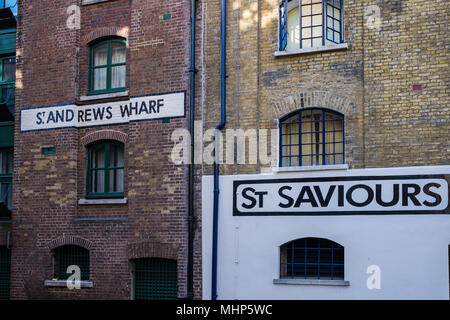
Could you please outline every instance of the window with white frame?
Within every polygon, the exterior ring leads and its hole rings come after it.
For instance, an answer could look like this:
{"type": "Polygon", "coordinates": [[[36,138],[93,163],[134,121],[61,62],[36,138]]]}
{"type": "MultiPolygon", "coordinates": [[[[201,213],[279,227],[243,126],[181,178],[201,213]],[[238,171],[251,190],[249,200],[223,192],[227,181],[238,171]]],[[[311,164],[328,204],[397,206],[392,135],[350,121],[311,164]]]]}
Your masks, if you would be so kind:
{"type": "Polygon", "coordinates": [[[343,9],[343,0],[281,0],[279,10],[279,51],[291,51],[306,48],[313,48],[343,43],[344,42],[343,9]]]}

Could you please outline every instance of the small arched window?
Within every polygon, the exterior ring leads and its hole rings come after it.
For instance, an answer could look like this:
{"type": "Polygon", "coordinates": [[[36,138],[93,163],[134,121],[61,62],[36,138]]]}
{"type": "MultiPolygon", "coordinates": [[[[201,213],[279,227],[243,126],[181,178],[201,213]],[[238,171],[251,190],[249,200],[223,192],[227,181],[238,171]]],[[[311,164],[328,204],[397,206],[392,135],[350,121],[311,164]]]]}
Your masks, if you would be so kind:
{"type": "Polygon", "coordinates": [[[67,280],[71,274],[70,268],[68,274],[68,266],[79,266],[81,273],[81,280],[89,280],[89,266],[90,262],[89,255],[89,250],[79,246],[73,245],[65,245],[54,249],[54,266],[55,278],[61,280],[67,280]]]}
{"type": "Polygon", "coordinates": [[[339,113],[329,110],[313,108],[311,109],[305,109],[294,112],[280,120],[280,166],[305,166],[324,165],[343,164],[345,160],[344,153],[345,142],[344,135],[344,117],[339,113]]]}
{"type": "Polygon", "coordinates": [[[324,279],[325,280],[344,280],[344,247],[335,242],[326,239],[316,238],[304,238],[292,241],[285,244],[280,247],[280,278],[324,279]]]}
{"type": "Polygon", "coordinates": [[[99,94],[123,91],[126,89],[126,41],[121,38],[113,38],[107,40],[101,41],[94,44],[90,47],[89,82],[89,94],[99,94]]]}
{"type": "Polygon", "coordinates": [[[88,146],[88,151],[87,186],[87,198],[119,198],[124,196],[124,145],[120,142],[109,140],[101,141],[88,146]]]}

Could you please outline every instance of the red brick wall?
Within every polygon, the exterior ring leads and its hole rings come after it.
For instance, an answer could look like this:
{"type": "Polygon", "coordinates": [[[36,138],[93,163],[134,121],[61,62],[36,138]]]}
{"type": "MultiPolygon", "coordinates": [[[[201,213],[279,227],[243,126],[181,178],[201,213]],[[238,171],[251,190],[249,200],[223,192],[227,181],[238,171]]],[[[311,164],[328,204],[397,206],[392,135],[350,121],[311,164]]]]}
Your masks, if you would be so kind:
{"type": "MultiPolygon", "coordinates": [[[[136,254],[161,255],[166,254],[177,258],[179,269],[179,297],[186,296],[187,252],[187,167],[174,165],[170,160],[172,144],[170,139],[172,131],[188,125],[187,118],[174,119],[164,125],[161,121],[150,121],[77,129],[72,128],[20,133],[20,108],[78,102],[87,92],[89,43],[99,37],[110,35],[119,35],[127,38],[127,88],[131,96],[136,95],[186,90],[186,111],[187,117],[189,96],[190,1],[118,0],[81,7],[81,30],[70,30],[66,27],[67,7],[74,4],[74,0],[24,0],[19,3],[19,18],[17,40],[17,70],[14,190],[13,198],[11,299],[110,299],[129,299],[131,295],[130,261],[136,254]],[[128,200],[127,204],[113,205],[78,205],[78,200],[84,198],[86,186],[86,144],[106,135],[125,142],[125,196],[128,200]],[[92,289],[70,290],[63,288],[47,288],[43,281],[51,279],[53,273],[51,249],[53,243],[63,243],[67,237],[76,237],[90,244],[90,277],[94,284],[92,289]],[[55,146],[55,155],[41,155],[41,146],[55,146]],[[79,221],[78,218],[118,218],[121,220],[99,221],[79,221]],[[161,15],[171,13],[171,20],[162,20],[161,15]]],[[[201,298],[200,227],[196,231],[195,298],[201,298]]],[[[196,94],[200,97],[200,73],[198,73],[196,94]]],[[[200,98],[197,97],[197,113],[200,117],[200,98]]],[[[195,196],[199,199],[200,190],[198,183],[195,196]]],[[[196,29],[201,30],[201,15],[196,29]]],[[[196,205],[196,213],[200,214],[200,208],[196,205]]],[[[198,45],[202,35],[198,32],[198,45]]]]}

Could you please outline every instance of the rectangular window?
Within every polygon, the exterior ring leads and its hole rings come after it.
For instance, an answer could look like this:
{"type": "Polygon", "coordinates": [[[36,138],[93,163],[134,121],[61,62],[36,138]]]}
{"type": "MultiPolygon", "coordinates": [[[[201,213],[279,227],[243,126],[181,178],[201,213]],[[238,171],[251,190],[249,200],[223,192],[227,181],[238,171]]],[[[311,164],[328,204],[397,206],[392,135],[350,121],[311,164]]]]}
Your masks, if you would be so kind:
{"type": "Polygon", "coordinates": [[[89,147],[88,154],[88,188],[87,197],[95,198],[123,197],[124,193],[124,149],[122,144],[110,141],[112,142],[101,142],[89,147]]]}
{"type": "Polygon", "coordinates": [[[279,9],[279,51],[291,51],[303,48],[313,48],[327,45],[343,43],[343,0],[282,0],[279,9]]]}
{"type": "Polygon", "coordinates": [[[0,122],[7,122],[14,121],[15,91],[15,81],[16,61],[16,57],[7,57],[5,58],[0,58],[0,122]]]}
{"type": "Polygon", "coordinates": [[[0,150],[0,218],[7,219],[11,218],[12,202],[12,182],[13,160],[13,148],[4,148],[0,150]]]}

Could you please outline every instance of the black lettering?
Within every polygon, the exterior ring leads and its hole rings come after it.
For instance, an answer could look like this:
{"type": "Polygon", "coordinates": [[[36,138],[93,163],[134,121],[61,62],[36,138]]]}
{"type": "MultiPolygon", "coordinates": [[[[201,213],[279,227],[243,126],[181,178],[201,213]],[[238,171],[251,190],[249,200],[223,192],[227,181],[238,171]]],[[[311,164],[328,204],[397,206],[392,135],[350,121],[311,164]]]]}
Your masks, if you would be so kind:
{"type": "Polygon", "coordinates": [[[321,206],[322,207],[327,207],[330,201],[335,189],[336,189],[336,185],[331,185],[328,191],[325,199],[323,199],[323,196],[321,190],[319,186],[314,186],[314,189],[316,193],[318,199],[321,206]]]}
{"type": "Polygon", "coordinates": [[[160,108],[164,106],[164,99],[158,99],[157,102],[157,110],[158,114],[160,112],[160,108]]]}
{"type": "Polygon", "coordinates": [[[141,106],[139,111],[139,115],[140,114],[145,111],[148,115],[149,111],[147,108],[147,106],[145,102],[146,101],[142,101],[141,106]]]}
{"type": "Polygon", "coordinates": [[[404,206],[408,206],[408,199],[412,199],[411,200],[415,206],[422,206],[416,197],[420,192],[421,189],[419,185],[415,184],[403,184],[402,187],[402,205],[404,206]],[[408,188],[412,188],[415,189],[411,192],[409,192],[408,188]]]}
{"type": "Polygon", "coordinates": [[[339,185],[338,188],[338,205],[339,207],[343,207],[344,205],[344,187],[343,185],[339,185]]]}
{"type": "Polygon", "coordinates": [[[107,114],[106,119],[108,119],[108,120],[112,118],[112,107],[110,106],[109,105],[106,109],[107,114]]]}
{"type": "Polygon", "coordinates": [[[84,111],[82,110],[78,110],[78,122],[84,122],[84,111]]]}
{"type": "Polygon", "coordinates": [[[70,109],[67,109],[66,112],[66,122],[69,122],[73,120],[74,118],[74,111],[70,109]]]}
{"type": "Polygon", "coordinates": [[[266,191],[264,192],[260,191],[258,192],[254,192],[256,193],[254,194],[259,196],[259,208],[263,208],[263,196],[268,194],[268,192],[266,191]]]}
{"type": "Polygon", "coordinates": [[[376,201],[380,206],[387,207],[396,205],[399,201],[399,184],[394,184],[393,187],[393,199],[389,202],[384,202],[382,199],[382,185],[380,184],[376,184],[376,201]]]}
{"type": "Polygon", "coordinates": [[[41,112],[38,112],[36,116],[37,120],[36,123],[37,125],[41,125],[43,122],[42,117],[41,119],[41,115],[43,116],[41,112]]]}
{"type": "Polygon", "coordinates": [[[248,187],[242,190],[242,195],[244,199],[250,200],[251,203],[250,204],[242,203],[242,207],[243,207],[246,209],[250,209],[254,208],[257,202],[255,198],[247,194],[248,191],[255,193],[255,189],[251,188],[252,187],[248,187]]]}
{"type": "Polygon", "coordinates": [[[92,114],[92,110],[90,109],[86,109],[85,112],[85,121],[88,122],[92,120],[91,118],[92,114]]]}
{"type": "Polygon", "coordinates": [[[138,102],[135,102],[134,107],[132,103],[130,103],[130,112],[131,116],[133,114],[133,110],[134,110],[134,114],[137,114],[138,110],[138,102]]]}
{"type": "Polygon", "coordinates": [[[302,188],[295,204],[294,207],[300,207],[301,203],[306,203],[310,202],[313,207],[318,207],[318,205],[311,190],[309,186],[304,186],[302,188]],[[307,194],[307,198],[305,200],[304,198],[305,194],[307,194]]]}
{"type": "Polygon", "coordinates": [[[55,123],[55,119],[54,115],[52,111],[51,112],[50,110],[49,115],[47,119],[47,123],[46,121],[47,125],[51,120],[54,124],[55,123]]]}
{"type": "Polygon", "coordinates": [[[423,203],[425,206],[432,207],[438,206],[442,201],[442,199],[440,195],[430,190],[431,187],[439,188],[442,186],[441,185],[437,183],[429,183],[424,186],[423,190],[426,195],[433,197],[436,201],[432,202],[430,202],[426,200],[423,203]]]}
{"type": "MultiPolygon", "coordinates": [[[[127,117],[129,117],[131,113],[130,108],[129,110],[128,105],[120,105],[121,117],[124,118],[126,114],[127,117]]],[[[129,105],[131,108],[132,103],[130,103],[129,105]]]]}
{"type": "Polygon", "coordinates": [[[284,208],[290,208],[294,203],[294,199],[291,197],[283,193],[284,190],[292,190],[292,187],[288,186],[284,186],[280,188],[278,192],[279,196],[288,201],[286,204],[285,204],[281,202],[279,203],[279,207],[284,208]]]}
{"type": "Polygon", "coordinates": [[[157,113],[155,109],[155,107],[157,103],[156,101],[152,100],[149,101],[150,113],[154,112],[152,113],[157,113]]]}
{"type": "Polygon", "coordinates": [[[374,197],[374,193],[372,189],[369,186],[361,184],[360,184],[352,186],[347,192],[346,195],[347,202],[356,207],[362,207],[366,206],[372,202],[374,197]],[[353,192],[357,189],[365,189],[368,195],[367,199],[363,202],[359,203],[353,200],[352,196],[353,192]]]}
{"type": "Polygon", "coordinates": [[[56,110],[56,123],[58,123],[58,121],[64,122],[64,110],[60,111],[56,110]]]}
{"type": "Polygon", "coordinates": [[[94,120],[103,120],[104,115],[105,111],[105,110],[104,106],[103,108],[97,108],[93,110],[94,120]]]}

